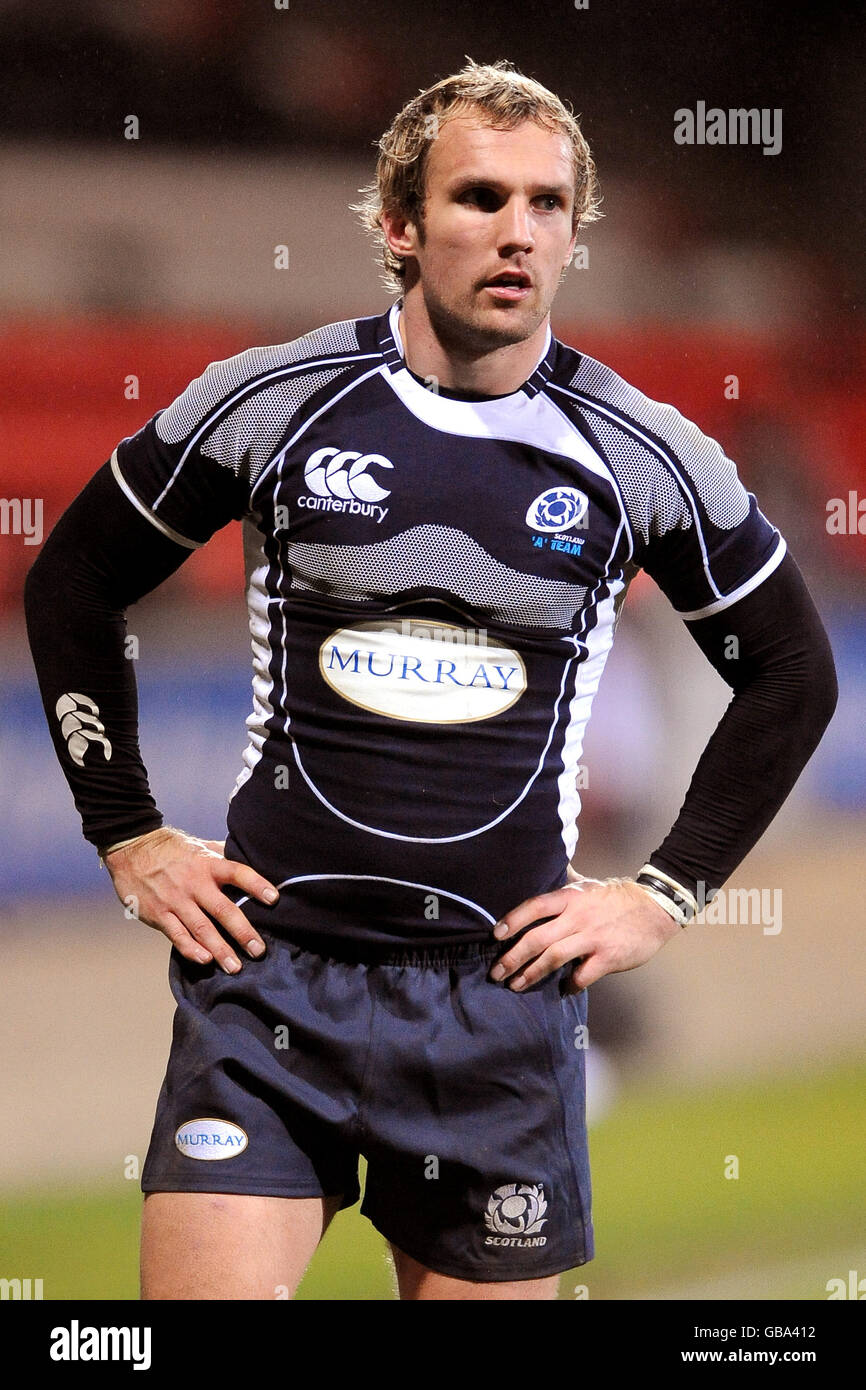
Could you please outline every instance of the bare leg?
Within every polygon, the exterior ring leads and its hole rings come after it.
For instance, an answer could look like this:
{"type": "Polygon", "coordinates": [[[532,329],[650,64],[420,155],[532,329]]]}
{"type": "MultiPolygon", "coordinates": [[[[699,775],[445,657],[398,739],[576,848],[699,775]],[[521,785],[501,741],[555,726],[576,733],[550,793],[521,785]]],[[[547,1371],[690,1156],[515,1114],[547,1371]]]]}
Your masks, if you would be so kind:
{"type": "Polygon", "coordinates": [[[391,1249],[396,1269],[401,1301],[466,1300],[555,1300],[558,1292],[559,1276],[555,1275],[531,1280],[508,1282],[482,1283],[459,1279],[433,1272],[391,1244],[391,1249]]]}
{"type": "Polygon", "coordinates": [[[339,1205],[340,1197],[287,1198],[247,1195],[170,1192],[147,1193],[142,1216],[141,1261],[141,1296],[143,1300],[261,1300],[293,1297],[310,1260],[339,1205]]]}

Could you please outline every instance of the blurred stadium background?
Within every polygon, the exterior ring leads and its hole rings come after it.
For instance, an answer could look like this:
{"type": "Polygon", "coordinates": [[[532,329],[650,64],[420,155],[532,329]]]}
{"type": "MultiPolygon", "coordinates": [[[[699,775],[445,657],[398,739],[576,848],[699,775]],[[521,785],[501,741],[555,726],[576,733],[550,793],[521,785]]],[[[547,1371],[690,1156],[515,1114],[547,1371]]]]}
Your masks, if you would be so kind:
{"type": "MultiPolygon", "coordinates": [[[[866,496],[866,327],[863,320],[866,24],[860,7],[757,4],[708,10],[693,0],[607,3],[408,7],[395,1],[251,4],[236,0],[79,0],[72,12],[47,0],[0,0],[2,229],[0,483],[2,498],[43,499],[45,532],[109,452],[213,361],[254,344],[285,341],[323,322],[382,311],[389,301],[350,205],[374,169],[374,141],[406,98],[464,62],[508,58],[574,104],[600,166],[606,218],[582,234],[587,266],[570,270],[552,314],[557,336],[612,365],[652,396],[671,401],[724,444],[804,569],[835,644],[842,691],[838,714],[796,791],[731,886],[782,893],[781,931],[764,921],[693,927],[643,970],[601,982],[590,993],[592,1138],[598,1259],[563,1280],[563,1297],[617,1298],[826,1298],[828,1279],[866,1276],[863,862],[866,848],[866,535],[828,533],[829,499],[866,496]],[[783,110],[783,150],[675,145],[674,110],[706,104],[783,110]],[[288,248],[288,268],[275,269],[275,247],[288,248]]],[[[43,1278],[45,1298],[136,1298],[137,1181],[171,1033],[164,939],[127,920],[79,827],[45,727],[21,622],[21,583],[38,550],[18,533],[0,535],[0,811],[4,1136],[0,1151],[0,1277],[43,1278]]],[[[207,837],[219,835],[245,738],[249,662],[238,529],[231,526],[129,616],[138,640],[142,746],[165,817],[207,837]]],[[[671,824],[698,755],[727,702],[727,691],[649,580],[632,591],[590,729],[578,869],[596,875],[634,872],[671,824]]],[[[381,1242],[355,1210],[337,1219],[302,1288],[308,1299],[388,1299],[394,1296],[381,1242]]]]}

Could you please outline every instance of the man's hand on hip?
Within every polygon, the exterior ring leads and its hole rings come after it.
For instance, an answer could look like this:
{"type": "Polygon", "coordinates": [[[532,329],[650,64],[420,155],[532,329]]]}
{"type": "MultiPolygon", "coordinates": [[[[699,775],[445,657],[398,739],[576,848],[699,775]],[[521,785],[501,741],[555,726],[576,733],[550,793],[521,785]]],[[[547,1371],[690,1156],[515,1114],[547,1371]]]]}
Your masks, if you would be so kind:
{"type": "Polygon", "coordinates": [[[249,866],[224,858],[224,842],[202,840],[170,826],[103,856],[119,898],[126,904],[135,901],[135,917],[164,934],[184,958],[204,965],[215,959],[228,974],[240,971],[242,964],[205,913],[209,915],[253,957],[263,955],[266,945],[237,906],[221,890],[229,884],[271,906],[279,897],[276,888],[249,866]]]}
{"type": "Polygon", "coordinates": [[[577,962],[570,976],[570,992],[578,992],[608,974],[629,970],[647,962],[681,927],[634,882],[619,880],[603,881],[569,875],[571,881],[565,887],[527,900],[506,914],[493,932],[504,943],[543,917],[551,919],[529,930],[499,959],[489,974],[516,992],[531,986],[572,960],[577,962]]]}

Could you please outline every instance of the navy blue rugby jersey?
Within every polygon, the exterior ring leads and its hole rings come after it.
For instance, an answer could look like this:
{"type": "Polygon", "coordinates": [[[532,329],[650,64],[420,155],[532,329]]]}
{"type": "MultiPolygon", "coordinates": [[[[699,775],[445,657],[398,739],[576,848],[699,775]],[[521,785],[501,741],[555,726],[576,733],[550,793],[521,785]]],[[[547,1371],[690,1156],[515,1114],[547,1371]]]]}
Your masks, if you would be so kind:
{"type": "Polygon", "coordinates": [[[487,938],[498,917],[530,896],[562,886],[577,841],[578,773],[584,730],[612,641],[619,605],[638,566],[648,570],[686,621],[715,613],[757,587],[780,563],[786,547],[719,446],[671,407],[650,400],[607,367],[548,335],[538,366],[517,392],[479,399],[436,388],[407,369],[397,326],[400,301],[381,315],[331,324],[283,345],[255,348],[209,366],[174,402],[116,448],[111,465],[124,493],[160,530],[184,546],[198,547],[232,518],[243,519],[253,667],[253,703],[243,767],[229,801],[227,853],[252,865],[282,889],[276,909],[240,900],[256,925],[300,939],[334,933],[380,943],[440,943],[487,938]]]}

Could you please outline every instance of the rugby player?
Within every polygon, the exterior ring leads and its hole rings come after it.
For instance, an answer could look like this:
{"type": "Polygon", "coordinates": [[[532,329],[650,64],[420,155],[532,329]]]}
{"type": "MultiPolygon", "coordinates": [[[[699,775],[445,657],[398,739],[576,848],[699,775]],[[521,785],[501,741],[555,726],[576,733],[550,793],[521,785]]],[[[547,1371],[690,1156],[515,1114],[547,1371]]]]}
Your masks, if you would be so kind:
{"type": "Polygon", "coordinates": [[[142,1291],[145,1299],[265,1299],[293,1293],[334,1212],[358,1200],[358,1155],[369,1163],[362,1209],[390,1244],[402,1299],[551,1299],[560,1273],[594,1255],[584,1104],[587,985],[648,961],[726,880],[774,817],[818,741],[835,705],[835,670],[825,633],[793,558],[720,447],[670,406],[654,403],[610,368],[553,337],[548,317],[582,224],[598,211],[593,159],[573,115],[556,96],[504,63],[469,66],[409,101],[382,139],[376,179],[359,206],[398,297],[385,313],[315,328],[303,337],[216,362],[115,451],[61,518],[27,580],[30,639],[53,739],[89,838],[104,859],[118,895],[171,941],[170,981],[177,1003],[172,1048],[143,1174],[142,1291]],[[249,739],[221,844],[163,824],[139,752],[134,674],[124,655],[125,611],[232,518],[243,519],[253,667],[249,739]],[[620,878],[600,882],[573,870],[582,737],[628,583],[639,567],[651,574],[734,693],[663,843],[620,878]]]}

